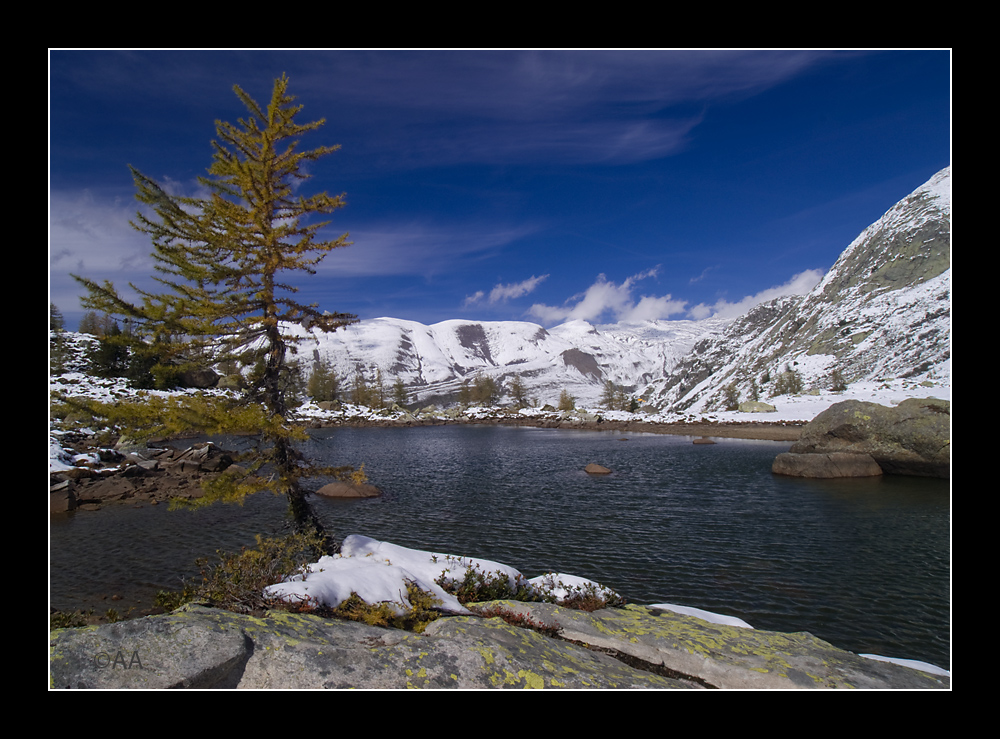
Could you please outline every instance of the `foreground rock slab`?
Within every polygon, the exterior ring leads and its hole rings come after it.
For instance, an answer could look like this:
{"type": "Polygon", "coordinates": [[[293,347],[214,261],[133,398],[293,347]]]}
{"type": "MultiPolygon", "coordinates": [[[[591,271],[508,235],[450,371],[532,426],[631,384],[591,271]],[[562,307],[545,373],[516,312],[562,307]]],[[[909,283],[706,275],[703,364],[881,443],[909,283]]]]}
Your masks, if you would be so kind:
{"type": "Polygon", "coordinates": [[[773,687],[948,688],[949,680],[893,664],[869,660],[835,648],[807,634],[786,635],[714,625],[696,618],[633,606],[588,614],[551,605],[499,601],[490,605],[523,612],[540,622],[558,623],[563,630],[559,639],[507,624],[498,618],[446,617],[433,622],[423,634],[373,627],[358,623],[276,611],[260,618],[192,604],[171,613],[94,627],[54,630],[50,638],[50,686],[55,689],[86,688],[171,688],[256,689],[551,688],[643,689],[773,687]]]}
{"type": "Polygon", "coordinates": [[[699,618],[643,606],[632,605],[589,613],[561,608],[550,604],[506,602],[512,610],[530,615],[538,622],[560,624],[562,638],[638,660],[662,671],[692,680],[705,687],[728,689],[831,689],[836,688],[893,689],[948,688],[951,679],[891,663],[875,661],[838,648],[806,632],[780,633],[712,623],[699,618]]]}
{"type": "Polygon", "coordinates": [[[51,688],[233,688],[272,689],[535,688],[663,688],[686,687],[683,683],[627,666],[612,657],[494,619],[464,617],[439,619],[423,634],[373,627],[354,622],[281,612],[258,618],[197,606],[186,606],[172,613],[97,627],[53,631],[51,642],[51,688]]]}

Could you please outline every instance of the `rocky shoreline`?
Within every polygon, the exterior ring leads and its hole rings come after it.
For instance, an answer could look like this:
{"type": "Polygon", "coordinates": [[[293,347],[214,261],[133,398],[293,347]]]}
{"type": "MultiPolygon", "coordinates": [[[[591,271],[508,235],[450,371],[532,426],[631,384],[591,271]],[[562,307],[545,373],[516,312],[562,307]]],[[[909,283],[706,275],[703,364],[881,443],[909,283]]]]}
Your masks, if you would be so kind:
{"type": "Polygon", "coordinates": [[[505,417],[454,420],[437,418],[409,420],[346,420],[333,422],[315,421],[308,424],[312,428],[325,428],[341,426],[393,428],[450,425],[496,425],[575,430],[668,434],[704,438],[730,438],[794,442],[799,439],[805,422],[782,421],[770,422],[678,422],[662,423],[631,420],[565,421],[512,415],[505,417]]]}
{"type": "MultiPolygon", "coordinates": [[[[62,513],[76,509],[95,510],[104,505],[125,503],[157,505],[173,498],[193,499],[202,496],[200,484],[205,475],[217,474],[233,462],[231,454],[212,445],[201,444],[185,449],[174,447],[180,439],[151,440],[151,446],[119,444],[115,449],[95,448],[89,439],[67,438],[66,443],[76,454],[89,456],[92,461],[71,469],[50,473],[50,513],[62,513]]],[[[654,423],[609,420],[572,423],[528,418],[510,417],[462,421],[435,419],[396,421],[365,421],[312,422],[307,425],[313,429],[339,426],[390,427],[395,428],[464,424],[473,425],[487,424],[627,433],[653,433],[689,436],[700,442],[713,438],[731,438],[795,442],[801,434],[802,423],[654,423]]]]}

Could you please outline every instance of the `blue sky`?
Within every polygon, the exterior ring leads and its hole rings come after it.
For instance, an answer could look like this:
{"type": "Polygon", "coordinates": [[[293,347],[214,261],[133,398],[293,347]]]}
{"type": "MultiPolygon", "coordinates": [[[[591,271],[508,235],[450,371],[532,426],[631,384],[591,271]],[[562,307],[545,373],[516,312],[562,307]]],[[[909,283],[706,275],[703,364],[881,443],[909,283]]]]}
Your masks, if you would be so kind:
{"type": "Polygon", "coordinates": [[[578,317],[596,324],[644,318],[681,319],[739,312],[760,299],[809,289],[862,230],[951,161],[951,51],[844,50],[154,51],[50,50],[50,297],[74,329],[82,311],[72,272],[119,285],[152,285],[149,240],[128,225],[137,208],[128,164],[179,193],[197,194],[196,178],[210,166],[216,119],[234,122],[247,112],[231,90],[235,83],[266,105],[275,78],[286,72],[305,121],[326,118],[326,126],[302,140],[303,148],[338,143],[342,149],[314,164],[306,191],[346,192],[347,206],[333,215],[330,236],[348,233],[353,246],[330,253],[316,276],[295,275],[300,300],[367,318],[390,316],[429,324],[448,319],[527,320],[550,326],[578,317]]]}

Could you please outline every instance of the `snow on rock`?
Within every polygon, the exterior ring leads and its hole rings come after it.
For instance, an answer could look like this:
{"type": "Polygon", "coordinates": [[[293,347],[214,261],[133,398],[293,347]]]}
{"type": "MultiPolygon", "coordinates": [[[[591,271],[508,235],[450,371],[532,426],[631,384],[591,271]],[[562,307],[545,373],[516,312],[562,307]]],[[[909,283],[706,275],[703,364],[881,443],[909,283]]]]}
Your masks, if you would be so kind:
{"type": "Polygon", "coordinates": [[[294,576],[288,581],[264,588],[266,594],[286,602],[303,602],[335,608],[354,594],[371,605],[386,603],[398,614],[406,613],[411,607],[406,595],[408,583],[412,583],[437,597],[442,602],[441,609],[449,612],[463,614],[470,613],[454,597],[447,593],[435,582],[404,566],[391,564],[383,559],[363,557],[344,557],[339,555],[321,557],[318,562],[308,565],[306,573],[294,576]]]}
{"type": "Polygon", "coordinates": [[[927,662],[907,659],[894,658],[871,654],[860,654],[859,656],[874,660],[892,663],[912,668],[933,674],[946,676],[950,677],[950,671],[927,662]]]}
{"type": "Polygon", "coordinates": [[[713,623],[751,629],[754,628],[745,621],[739,618],[716,613],[697,608],[664,603],[650,605],[649,607],[655,609],[666,610],[683,615],[692,616],[713,623]]]}
{"type": "Polygon", "coordinates": [[[506,576],[512,588],[530,586],[541,595],[552,595],[557,601],[589,588],[606,597],[618,596],[613,591],[587,579],[570,575],[550,573],[529,581],[516,569],[508,565],[484,559],[412,549],[360,535],[349,535],[341,545],[341,554],[323,557],[308,566],[303,574],[294,575],[284,582],[266,587],[265,593],[286,602],[304,601],[335,608],[355,593],[368,604],[386,603],[400,614],[412,607],[406,597],[407,584],[412,583],[436,596],[441,602],[440,610],[464,615],[471,613],[437,583],[441,580],[457,583],[463,581],[469,571],[477,571],[488,576],[506,576]]]}
{"type": "Polygon", "coordinates": [[[553,597],[558,602],[580,593],[592,592],[596,595],[608,599],[620,597],[617,593],[591,580],[577,576],[560,573],[548,573],[528,581],[537,593],[553,597]]]}
{"type": "Polygon", "coordinates": [[[288,602],[298,599],[309,600],[321,605],[337,607],[354,593],[370,604],[387,603],[399,614],[411,608],[406,596],[407,583],[412,583],[442,600],[441,611],[465,614],[470,613],[455,597],[447,593],[436,581],[442,578],[448,582],[461,582],[469,570],[477,569],[485,574],[500,574],[508,576],[511,586],[524,579],[521,573],[509,566],[487,560],[412,549],[358,535],[350,535],[343,541],[340,555],[323,557],[309,566],[307,574],[294,576],[287,582],[269,586],[265,592],[288,602]]]}

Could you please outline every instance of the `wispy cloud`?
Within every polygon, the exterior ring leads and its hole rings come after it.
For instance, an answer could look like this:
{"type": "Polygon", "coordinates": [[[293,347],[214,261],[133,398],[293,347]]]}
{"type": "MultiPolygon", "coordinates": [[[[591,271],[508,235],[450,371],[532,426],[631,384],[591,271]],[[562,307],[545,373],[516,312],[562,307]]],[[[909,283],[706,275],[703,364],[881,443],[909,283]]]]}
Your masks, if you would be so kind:
{"type": "MultiPolygon", "coordinates": [[[[497,284],[490,292],[487,299],[489,304],[504,302],[533,292],[539,284],[550,276],[546,274],[539,276],[533,276],[518,283],[502,284],[497,284]]],[[[482,291],[478,291],[472,295],[465,298],[464,305],[469,306],[479,302],[487,295],[482,291]]]]}
{"type": "Polygon", "coordinates": [[[409,125],[394,132],[399,138],[378,140],[380,151],[391,147],[396,165],[413,166],[432,158],[436,162],[490,162],[538,161],[627,163],[668,156],[686,147],[692,130],[701,123],[709,106],[761,93],[832,57],[825,51],[725,51],[643,50],[629,51],[502,50],[488,51],[341,52],[319,55],[320,65],[291,72],[312,98],[322,97],[376,117],[406,109],[409,125]],[[363,87],[352,82],[360,77],[367,81],[363,87]]]}
{"type": "MultiPolygon", "coordinates": [[[[477,259],[500,252],[509,245],[534,232],[534,226],[509,226],[487,223],[463,224],[444,224],[427,221],[372,225],[363,224],[351,228],[347,236],[352,246],[334,253],[320,265],[319,273],[325,276],[342,277],[391,275],[414,275],[428,277],[457,271],[463,260],[477,259]]],[[[336,215],[324,238],[338,235],[336,215]]]]}

